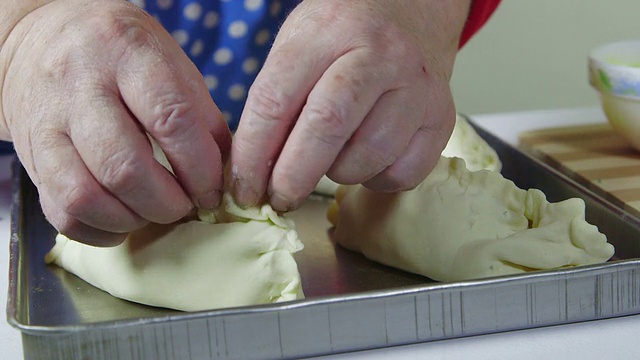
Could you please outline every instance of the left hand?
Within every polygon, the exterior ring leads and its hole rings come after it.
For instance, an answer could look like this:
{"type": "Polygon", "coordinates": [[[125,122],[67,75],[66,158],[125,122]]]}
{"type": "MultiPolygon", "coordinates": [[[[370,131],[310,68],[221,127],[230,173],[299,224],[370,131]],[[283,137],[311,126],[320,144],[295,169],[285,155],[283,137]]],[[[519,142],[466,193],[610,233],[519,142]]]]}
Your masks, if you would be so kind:
{"type": "Polygon", "coordinates": [[[413,188],[423,180],[434,167],[452,131],[455,120],[455,110],[449,84],[459,39],[469,7],[469,0],[359,0],[349,1],[305,0],[293,11],[283,25],[262,70],[251,88],[231,150],[231,167],[234,196],[240,205],[253,205],[268,196],[275,210],[285,211],[295,209],[313,190],[318,181],[325,173],[334,181],[344,184],[362,183],[370,189],[380,191],[398,191],[413,188]]]}

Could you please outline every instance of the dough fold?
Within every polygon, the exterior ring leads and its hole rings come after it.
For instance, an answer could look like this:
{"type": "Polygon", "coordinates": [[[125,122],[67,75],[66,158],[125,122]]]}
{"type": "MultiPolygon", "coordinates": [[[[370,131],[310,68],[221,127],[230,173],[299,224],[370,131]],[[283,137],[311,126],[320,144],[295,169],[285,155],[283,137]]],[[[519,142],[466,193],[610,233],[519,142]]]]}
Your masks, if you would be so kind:
{"type": "Polygon", "coordinates": [[[500,172],[502,167],[502,164],[496,152],[474,129],[463,116],[456,114],[456,122],[451,136],[445,148],[442,153],[442,156],[451,157],[458,157],[464,159],[467,167],[470,171],[477,171],[483,169],[500,172]]]}
{"type": "Polygon", "coordinates": [[[300,275],[292,254],[304,248],[292,221],[279,216],[269,205],[244,210],[235,204],[229,194],[225,194],[221,208],[215,212],[200,212],[200,219],[176,224],[165,225],[153,224],[131,233],[121,245],[109,248],[92,247],[70,239],[60,234],[56,238],[56,244],[47,255],[45,261],[60,266],[91,284],[119,298],[149,305],[187,311],[194,311],[287,301],[303,298],[300,275]]]}
{"type": "Polygon", "coordinates": [[[583,199],[575,198],[556,203],[549,203],[543,193],[538,189],[523,190],[496,172],[482,170],[474,172],[467,169],[463,159],[443,157],[431,174],[414,190],[394,194],[373,192],[361,186],[341,186],[336,194],[336,202],[328,216],[335,226],[333,235],[336,241],[345,248],[362,253],[369,259],[440,281],[455,281],[604,262],[613,256],[614,248],[597,228],[584,220],[585,206],[583,199]]]}

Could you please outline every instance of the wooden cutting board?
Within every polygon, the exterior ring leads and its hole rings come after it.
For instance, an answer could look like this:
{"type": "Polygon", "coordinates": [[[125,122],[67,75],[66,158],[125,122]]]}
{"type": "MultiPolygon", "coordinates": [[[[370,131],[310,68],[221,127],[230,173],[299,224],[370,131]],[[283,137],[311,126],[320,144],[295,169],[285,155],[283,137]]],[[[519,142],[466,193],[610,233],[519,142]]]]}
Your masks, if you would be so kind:
{"type": "Polygon", "coordinates": [[[537,157],[621,207],[636,215],[640,215],[640,152],[631,147],[626,140],[613,131],[609,124],[598,124],[546,129],[527,132],[520,134],[520,146],[526,151],[537,157]]]}

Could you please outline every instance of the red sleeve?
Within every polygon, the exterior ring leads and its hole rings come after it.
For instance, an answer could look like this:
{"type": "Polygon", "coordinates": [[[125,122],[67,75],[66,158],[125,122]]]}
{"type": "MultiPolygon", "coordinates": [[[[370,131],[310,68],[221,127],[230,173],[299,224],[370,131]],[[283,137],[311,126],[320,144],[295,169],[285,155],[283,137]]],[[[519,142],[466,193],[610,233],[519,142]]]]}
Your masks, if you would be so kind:
{"type": "Polygon", "coordinates": [[[462,48],[467,42],[487,21],[497,8],[501,0],[472,0],[472,1],[468,17],[459,42],[459,48],[462,48]]]}

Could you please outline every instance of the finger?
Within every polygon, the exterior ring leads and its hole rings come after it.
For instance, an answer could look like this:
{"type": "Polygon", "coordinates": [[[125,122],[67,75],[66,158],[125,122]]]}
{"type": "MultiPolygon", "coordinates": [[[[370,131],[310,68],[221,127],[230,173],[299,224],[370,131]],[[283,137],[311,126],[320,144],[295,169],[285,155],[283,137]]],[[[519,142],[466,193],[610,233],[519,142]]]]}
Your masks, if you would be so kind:
{"type": "Polygon", "coordinates": [[[269,193],[272,206],[277,210],[286,211],[297,207],[313,190],[318,181],[329,169],[344,145],[361,123],[383,91],[386,81],[385,75],[375,71],[375,66],[366,62],[370,55],[364,51],[353,51],[337,59],[321,77],[309,95],[306,103],[275,165],[270,184],[269,193]],[[313,159],[313,162],[301,161],[303,159],[313,159]]]}
{"type": "Polygon", "coordinates": [[[290,41],[282,43],[273,49],[249,91],[248,96],[232,146],[231,158],[233,195],[240,205],[252,205],[258,202],[265,193],[272,169],[277,160],[286,139],[312,88],[330,64],[333,54],[329,51],[319,51],[326,48],[320,40],[320,45],[311,49],[302,46],[306,44],[306,39],[303,43],[299,41],[290,41]]]}
{"type": "Polygon", "coordinates": [[[120,233],[105,231],[95,227],[86,224],[73,217],[67,215],[62,208],[58,207],[52,199],[45,193],[41,193],[40,198],[41,206],[47,220],[62,234],[73,240],[84,243],[91,246],[106,247],[116,246],[122,243],[126,237],[128,233],[120,233]]]}
{"type": "Polygon", "coordinates": [[[435,166],[452,132],[455,120],[455,112],[452,100],[448,97],[443,98],[438,96],[431,101],[426,101],[430,106],[426,115],[426,119],[433,119],[429,126],[423,126],[414,134],[404,152],[395,162],[373,178],[362,184],[370,189],[376,191],[395,192],[414,188],[423,181],[435,166]]]}
{"type": "Polygon", "coordinates": [[[355,184],[362,183],[370,179],[392,164],[405,150],[414,134],[419,127],[425,112],[425,105],[423,100],[418,97],[422,92],[412,88],[404,88],[386,92],[378,100],[361,125],[345,145],[328,172],[327,175],[335,181],[344,184],[355,184]]]}
{"type": "Polygon", "coordinates": [[[143,127],[160,145],[171,165],[179,182],[196,206],[207,209],[214,209],[219,203],[224,185],[222,161],[230,149],[231,137],[229,129],[219,109],[215,106],[202,77],[196,68],[166,31],[160,29],[156,29],[164,48],[161,52],[151,41],[139,43],[140,48],[133,48],[118,67],[117,80],[121,94],[128,108],[143,127]]]}
{"type": "Polygon", "coordinates": [[[89,172],[70,140],[66,135],[58,133],[34,142],[37,146],[33,146],[33,164],[32,168],[37,174],[39,194],[45,214],[54,227],[63,233],[68,234],[80,241],[91,243],[113,244],[123,239],[122,234],[143,227],[147,222],[128,208],[104,189],[89,172]]]}
{"type": "Polygon", "coordinates": [[[139,126],[115,95],[101,94],[94,96],[89,95],[87,90],[87,95],[78,95],[86,98],[81,101],[95,105],[85,111],[82,117],[75,117],[70,120],[69,135],[82,160],[98,183],[135,213],[149,221],[159,223],[170,223],[178,220],[187,214],[194,206],[172,174],[154,159],[151,146],[144,132],[140,130],[139,126]]]}

